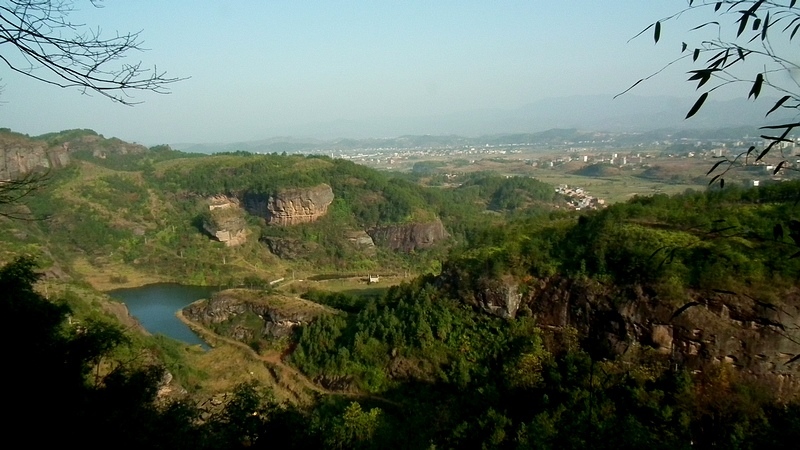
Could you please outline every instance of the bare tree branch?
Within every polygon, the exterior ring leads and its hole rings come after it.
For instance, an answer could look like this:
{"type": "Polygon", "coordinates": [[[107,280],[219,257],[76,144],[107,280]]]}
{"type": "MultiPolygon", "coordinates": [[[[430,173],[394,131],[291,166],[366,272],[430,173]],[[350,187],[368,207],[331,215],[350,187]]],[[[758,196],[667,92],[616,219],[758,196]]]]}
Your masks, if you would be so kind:
{"type": "Polygon", "coordinates": [[[31,172],[12,179],[6,180],[0,180],[0,217],[10,218],[17,220],[36,220],[26,208],[22,208],[20,204],[21,200],[35,192],[46,184],[49,180],[50,176],[49,172],[31,172]]]}
{"type": "MultiPolygon", "coordinates": [[[[74,1],[68,0],[11,0],[0,4],[0,60],[13,71],[44,83],[66,88],[77,87],[85,93],[95,92],[122,104],[129,105],[135,104],[130,95],[130,91],[150,91],[158,93],[168,93],[168,85],[183,79],[166,76],[166,72],[144,67],[141,62],[127,63],[121,61],[129,55],[143,50],[140,32],[110,35],[103,35],[100,29],[91,29],[85,25],[71,22],[68,17],[73,10],[74,1]]],[[[101,7],[99,0],[92,0],[91,5],[101,7]]]]}

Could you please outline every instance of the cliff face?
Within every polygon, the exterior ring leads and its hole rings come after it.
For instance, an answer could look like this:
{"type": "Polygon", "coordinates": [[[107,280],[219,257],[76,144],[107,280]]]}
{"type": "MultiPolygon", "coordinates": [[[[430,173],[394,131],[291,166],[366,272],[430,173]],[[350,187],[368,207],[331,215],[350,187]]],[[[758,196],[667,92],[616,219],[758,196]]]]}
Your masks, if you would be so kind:
{"type": "Polygon", "coordinates": [[[367,231],[367,232],[376,245],[388,248],[396,251],[409,252],[420,249],[427,249],[448,238],[449,236],[441,221],[437,219],[436,221],[424,223],[417,223],[398,225],[392,225],[374,228],[367,231]]]}
{"type": "Polygon", "coordinates": [[[583,340],[614,354],[622,354],[638,348],[649,348],[685,365],[691,370],[701,370],[711,364],[727,364],[746,373],[771,381],[781,393],[795,392],[800,389],[800,361],[791,361],[796,355],[800,355],[800,291],[787,292],[780,306],[753,300],[750,296],[716,291],[687,291],[685,300],[678,302],[663,300],[645,286],[634,285],[622,288],[591,281],[572,280],[558,276],[522,283],[512,277],[471,279],[463,273],[445,270],[439,280],[442,285],[467,302],[497,316],[508,318],[523,314],[535,317],[538,325],[544,329],[559,330],[569,327],[576,329],[583,340]]]}
{"type": "Polygon", "coordinates": [[[20,177],[31,172],[62,168],[68,165],[73,154],[77,152],[85,152],[90,153],[97,158],[105,158],[111,154],[142,154],[148,151],[147,147],[139,144],[128,143],[116,138],[107,139],[90,130],[80,130],[66,131],[52,135],[45,139],[36,139],[4,129],[0,133],[0,180],[6,180],[20,177]]]}
{"type": "Polygon", "coordinates": [[[23,136],[2,133],[0,137],[0,181],[19,178],[31,172],[62,168],[69,164],[70,160],[67,146],[49,147],[43,142],[31,140],[23,136]]]}
{"type": "Polygon", "coordinates": [[[191,320],[198,322],[213,329],[219,333],[246,343],[251,343],[256,340],[278,338],[290,335],[294,326],[307,323],[320,314],[324,313],[328,310],[320,305],[297,298],[265,294],[260,292],[243,289],[231,289],[215,293],[211,299],[194,303],[184,309],[184,315],[191,320]]]}
{"type": "Polygon", "coordinates": [[[244,204],[247,211],[254,215],[265,218],[268,224],[275,225],[292,225],[302,223],[313,222],[326,214],[328,207],[334,199],[334,195],[330,185],[322,184],[311,188],[284,190],[272,195],[258,194],[244,194],[244,204]]]}
{"type": "Polygon", "coordinates": [[[748,373],[773,379],[778,389],[797,389],[800,385],[800,365],[788,361],[800,352],[800,296],[795,292],[788,292],[780,307],[758,302],[747,296],[720,292],[687,292],[687,298],[679,304],[663,301],[640,285],[623,289],[553,278],[539,281],[525,298],[520,309],[527,309],[544,324],[557,327],[573,326],[583,335],[607,344],[614,352],[621,353],[635,345],[650,347],[685,364],[690,368],[700,370],[707,364],[729,364],[748,373]]]}
{"type": "Polygon", "coordinates": [[[111,138],[107,139],[99,135],[91,134],[68,139],[63,145],[69,152],[87,151],[92,153],[94,157],[104,159],[110,154],[126,155],[129,154],[143,154],[148,151],[147,147],[139,144],[129,143],[116,138],[111,138]]]}
{"type": "Polygon", "coordinates": [[[237,246],[246,242],[247,238],[246,222],[244,217],[244,213],[239,205],[238,200],[221,196],[209,198],[209,214],[203,218],[202,226],[205,231],[227,246],[237,246]]]}
{"type": "Polygon", "coordinates": [[[319,244],[292,238],[270,237],[262,237],[260,241],[264,242],[272,253],[282,259],[289,260],[296,260],[305,258],[319,250],[319,244]]]}

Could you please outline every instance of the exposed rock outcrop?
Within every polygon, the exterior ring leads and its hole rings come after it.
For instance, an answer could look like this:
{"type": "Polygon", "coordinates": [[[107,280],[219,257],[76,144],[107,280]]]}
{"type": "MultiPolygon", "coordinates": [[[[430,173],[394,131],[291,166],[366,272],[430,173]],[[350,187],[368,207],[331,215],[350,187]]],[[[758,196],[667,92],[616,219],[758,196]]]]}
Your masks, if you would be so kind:
{"type": "Polygon", "coordinates": [[[318,304],[297,298],[270,294],[244,289],[231,289],[215,293],[211,299],[193,303],[184,309],[183,314],[189,319],[200,323],[213,329],[219,333],[249,344],[256,340],[278,338],[288,336],[295,326],[307,323],[320,314],[327,313],[328,309],[318,304]]]}
{"type": "Polygon", "coordinates": [[[371,236],[363,230],[357,231],[350,231],[345,233],[346,239],[358,248],[363,249],[371,249],[375,247],[375,244],[371,236]]]}
{"type": "Polygon", "coordinates": [[[105,138],[101,135],[93,134],[85,134],[70,139],[62,145],[71,153],[82,151],[91,152],[93,157],[97,158],[104,159],[113,154],[117,155],[140,154],[144,154],[149,150],[141,144],[129,143],[116,138],[105,138]]]}
{"type": "Polygon", "coordinates": [[[781,306],[757,301],[748,296],[716,291],[687,291],[685,300],[678,302],[664,300],[645,286],[636,285],[624,287],[606,285],[595,281],[570,279],[558,276],[525,282],[509,276],[494,278],[483,275],[471,276],[452,267],[446,267],[439,279],[440,285],[457,297],[489,313],[506,318],[522,314],[534,316],[540,328],[554,330],[574,328],[582,339],[603,352],[622,354],[637,348],[651,348],[694,370],[701,370],[709,364],[727,364],[748,374],[773,381],[776,389],[783,393],[800,391],[800,360],[790,362],[800,351],[800,292],[794,291],[785,293],[781,306]]]}
{"type": "Polygon", "coordinates": [[[325,183],[314,187],[283,190],[270,195],[249,193],[244,195],[244,204],[247,211],[254,215],[265,218],[267,223],[273,225],[292,225],[303,223],[313,222],[326,214],[328,206],[333,202],[334,195],[330,186],[325,183]]]}
{"type": "Polygon", "coordinates": [[[31,172],[62,168],[69,164],[70,160],[67,146],[49,147],[45,142],[32,140],[24,136],[11,133],[0,133],[0,181],[17,179],[31,172]]]}
{"type": "Polygon", "coordinates": [[[216,196],[209,199],[209,211],[207,215],[203,216],[202,226],[205,231],[218,240],[228,246],[236,246],[245,243],[247,239],[247,234],[246,221],[244,217],[244,211],[240,208],[238,200],[228,198],[224,196],[216,196]]]}
{"type": "Polygon", "coordinates": [[[415,223],[377,227],[370,229],[367,232],[376,245],[388,248],[394,250],[408,253],[417,250],[427,249],[450,237],[439,219],[434,221],[425,223],[415,223]]]}
{"type": "Polygon", "coordinates": [[[311,242],[302,241],[298,239],[266,236],[261,238],[261,241],[264,242],[272,253],[282,259],[289,260],[304,259],[319,249],[319,244],[311,242]]]}
{"type": "Polygon", "coordinates": [[[345,237],[352,246],[359,252],[367,256],[375,256],[376,252],[376,246],[371,236],[366,232],[362,230],[358,230],[356,231],[349,231],[345,232],[345,237]]]}
{"type": "Polygon", "coordinates": [[[13,132],[3,128],[0,132],[0,181],[19,178],[32,172],[63,168],[69,164],[73,155],[78,152],[90,154],[94,157],[103,159],[111,155],[144,154],[149,150],[141,144],[129,143],[116,138],[106,138],[90,130],[68,130],[37,138],[32,138],[22,134],[13,132]]]}
{"type": "Polygon", "coordinates": [[[544,325],[559,327],[570,326],[578,329],[581,335],[608,346],[614,353],[626,352],[632,346],[648,346],[686,364],[689,368],[700,369],[707,364],[728,363],[741,370],[759,376],[769,376],[780,382],[778,388],[798,388],[800,366],[788,362],[793,356],[800,353],[800,308],[800,297],[795,293],[788,293],[784,304],[774,309],[762,305],[747,296],[714,292],[687,292],[686,299],[678,303],[662,300],[653,292],[643,287],[613,288],[596,283],[553,278],[539,281],[524,300],[522,308],[526,308],[544,325]]]}

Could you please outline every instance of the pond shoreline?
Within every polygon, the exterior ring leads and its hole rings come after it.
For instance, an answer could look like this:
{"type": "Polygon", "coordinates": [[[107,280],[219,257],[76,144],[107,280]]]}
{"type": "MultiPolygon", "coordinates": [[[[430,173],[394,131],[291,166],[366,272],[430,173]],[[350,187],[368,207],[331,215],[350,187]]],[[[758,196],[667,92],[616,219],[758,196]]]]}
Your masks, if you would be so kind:
{"type": "Polygon", "coordinates": [[[213,293],[224,288],[213,286],[203,286],[185,285],[178,283],[153,283],[137,287],[116,289],[106,292],[111,299],[123,304],[128,311],[128,315],[132,317],[150,334],[161,334],[190,345],[200,345],[206,350],[210,349],[208,343],[194,330],[180,319],[177,315],[182,309],[192,303],[205,298],[209,298],[213,293]]]}

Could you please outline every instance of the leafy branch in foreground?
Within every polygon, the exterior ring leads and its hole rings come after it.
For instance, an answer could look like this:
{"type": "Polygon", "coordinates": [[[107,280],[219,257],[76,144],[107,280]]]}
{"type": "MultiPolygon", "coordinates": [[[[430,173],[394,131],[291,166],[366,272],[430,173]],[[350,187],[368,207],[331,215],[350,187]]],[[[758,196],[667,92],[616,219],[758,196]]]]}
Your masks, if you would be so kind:
{"type": "MultiPolygon", "coordinates": [[[[680,56],[668,62],[663,68],[648,76],[640,79],[618,96],[625,93],[680,61],[690,60],[695,69],[688,71],[688,81],[696,84],[696,90],[704,89],[684,118],[689,119],[699,112],[710,95],[724,87],[744,84],[747,88],[747,98],[755,100],[767,90],[781,97],[766,111],[765,118],[778,111],[797,114],[800,109],[800,63],[796,58],[800,36],[800,9],[796,7],[796,0],[778,1],[753,0],[743,1],[700,1],[688,0],[687,6],[675,13],[651,24],[631,39],[636,38],[652,31],[655,44],[664,36],[665,24],[680,22],[688,16],[700,17],[699,23],[689,29],[687,35],[698,37],[695,43],[681,42],[680,56]]],[[[752,162],[758,162],[776,149],[781,150],[780,160],[773,174],[788,166],[787,156],[782,153],[786,144],[794,143],[789,134],[800,125],[800,121],[791,120],[762,128],[765,145],[752,162]]],[[[752,147],[744,153],[717,163],[713,166],[708,175],[721,167],[725,170],[713,178],[711,184],[718,180],[724,186],[723,174],[739,163],[745,165],[751,162],[749,156],[758,149],[752,147]]]]}

